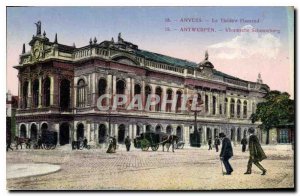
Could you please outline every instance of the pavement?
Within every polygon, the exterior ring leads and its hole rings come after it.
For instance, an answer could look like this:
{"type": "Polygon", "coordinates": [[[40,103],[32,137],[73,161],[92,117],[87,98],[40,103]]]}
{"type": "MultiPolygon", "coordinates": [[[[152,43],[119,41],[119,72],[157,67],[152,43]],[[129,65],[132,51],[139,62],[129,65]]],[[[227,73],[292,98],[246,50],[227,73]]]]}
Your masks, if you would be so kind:
{"type": "MultiPolygon", "coordinates": [[[[253,171],[251,175],[244,175],[246,169],[249,156],[249,152],[242,153],[239,145],[234,147],[234,156],[230,161],[233,167],[234,171],[231,176],[223,176],[221,165],[219,158],[219,153],[214,150],[209,151],[207,146],[196,148],[187,147],[170,152],[162,152],[161,146],[156,152],[150,151],[144,152],[139,149],[132,148],[131,152],[126,152],[125,148],[121,147],[118,149],[117,153],[107,154],[106,149],[72,150],[70,145],[65,145],[52,150],[38,150],[28,149],[9,151],[7,154],[7,169],[17,164],[49,164],[46,167],[61,166],[58,170],[40,175],[34,175],[30,173],[26,176],[20,175],[14,178],[10,178],[15,173],[11,170],[7,174],[7,189],[12,190],[221,190],[228,189],[233,190],[290,188],[294,188],[294,152],[289,145],[262,146],[268,158],[260,163],[268,170],[266,175],[261,177],[261,171],[253,165],[253,171]]],[[[25,165],[21,167],[26,170],[25,165]]]]}

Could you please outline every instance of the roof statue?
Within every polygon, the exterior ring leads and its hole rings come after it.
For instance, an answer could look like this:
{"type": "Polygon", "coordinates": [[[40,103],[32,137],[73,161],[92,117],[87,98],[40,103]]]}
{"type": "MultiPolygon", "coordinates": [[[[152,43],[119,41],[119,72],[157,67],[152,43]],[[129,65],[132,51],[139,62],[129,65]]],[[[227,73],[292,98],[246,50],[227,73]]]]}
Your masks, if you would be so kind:
{"type": "Polygon", "coordinates": [[[25,44],[24,42],[22,50],[22,54],[25,54],[25,44]]]}
{"type": "Polygon", "coordinates": [[[209,57],[208,52],[206,49],[205,54],[205,60],[208,60],[209,57]]]}
{"type": "Polygon", "coordinates": [[[257,82],[258,83],[263,83],[260,72],[258,75],[257,82]]]}
{"type": "Polygon", "coordinates": [[[92,39],[91,37],[89,43],[91,46],[93,42],[92,43],[92,39]]]}
{"type": "Polygon", "coordinates": [[[45,30],[44,29],[43,35],[45,38],[46,34],[45,30]]]}
{"type": "Polygon", "coordinates": [[[123,42],[123,39],[121,37],[121,31],[118,35],[118,42],[123,42]]]}
{"type": "Polygon", "coordinates": [[[54,43],[58,44],[56,43],[58,43],[57,38],[57,32],[55,35],[54,43]]]}
{"type": "Polygon", "coordinates": [[[94,44],[98,43],[97,42],[97,40],[95,36],[93,42],[94,40],[94,44]]]}
{"type": "Polygon", "coordinates": [[[205,56],[204,60],[199,63],[198,66],[199,68],[203,69],[203,67],[205,67],[214,68],[213,64],[208,60],[209,56],[207,49],[205,52],[205,56]]]}
{"type": "Polygon", "coordinates": [[[41,35],[41,21],[39,21],[36,23],[35,24],[37,28],[36,36],[37,35],[41,35]]]}
{"type": "Polygon", "coordinates": [[[111,41],[113,44],[114,42],[114,38],[112,36],[111,41]]]}

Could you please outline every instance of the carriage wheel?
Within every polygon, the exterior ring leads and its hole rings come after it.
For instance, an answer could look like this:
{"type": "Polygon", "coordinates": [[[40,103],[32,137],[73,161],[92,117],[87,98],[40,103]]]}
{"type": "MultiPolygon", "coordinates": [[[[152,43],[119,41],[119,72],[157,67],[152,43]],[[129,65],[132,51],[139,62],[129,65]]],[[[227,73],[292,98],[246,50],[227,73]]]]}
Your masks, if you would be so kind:
{"type": "Polygon", "coordinates": [[[185,148],[184,147],[184,144],[183,143],[181,149],[185,148]]]}
{"type": "Polygon", "coordinates": [[[159,147],[159,144],[158,144],[151,146],[152,151],[157,151],[159,147]]]}
{"type": "Polygon", "coordinates": [[[51,149],[51,145],[49,144],[45,144],[44,147],[46,150],[50,150],[51,149]]]}
{"type": "Polygon", "coordinates": [[[145,146],[141,147],[142,151],[148,151],[149,147],[150,146],[145,146]]]}
{"type": "Polygon", "coordinates": [[[55,144],[51,146],[51,148],[52,150],[56,148],[56,145],[55,144]]]}
{"type": "Polygon", "coordinates": [[[82,150],[84,146],[82,142],[81,142],[79,146],[79,149],[82,150]]]}

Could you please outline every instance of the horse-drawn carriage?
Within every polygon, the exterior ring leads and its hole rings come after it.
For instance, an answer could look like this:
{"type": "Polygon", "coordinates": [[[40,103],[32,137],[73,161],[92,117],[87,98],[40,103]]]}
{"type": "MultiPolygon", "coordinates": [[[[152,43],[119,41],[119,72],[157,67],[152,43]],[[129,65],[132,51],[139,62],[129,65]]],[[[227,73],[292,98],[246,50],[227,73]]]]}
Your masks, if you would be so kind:
{"type": "Polygon", "coordinates": [[[55,149],[57,144],[57,132],[46,130],[44,132],[43,130],[41,137],[40,137],[35,141],[34,142],[33,148],[36,149],[40,149],[40,148],[48,150],[53,149],[55,149]]]}
{"type": "Polygon", "coordinates": [[[162,144],[163,150],[164,152],[164,146],[166,145],[167,150],[169,150],[169,148],[172,144],[172,149],[174,152],[174,145],[176,145],[176,148],[183,148],[184,143],[183,142],[179,142],[179,138],[175,135],[169,135],[165,133],[161,132],[146,132],[141,134],[134,139],[134,147],[137,148],[141,148],[143,152],[144,151],[148,151],[149,147],[150,149],[151,147],[152,151],[157,151],[159,147],[160,144],[162,144]]]}

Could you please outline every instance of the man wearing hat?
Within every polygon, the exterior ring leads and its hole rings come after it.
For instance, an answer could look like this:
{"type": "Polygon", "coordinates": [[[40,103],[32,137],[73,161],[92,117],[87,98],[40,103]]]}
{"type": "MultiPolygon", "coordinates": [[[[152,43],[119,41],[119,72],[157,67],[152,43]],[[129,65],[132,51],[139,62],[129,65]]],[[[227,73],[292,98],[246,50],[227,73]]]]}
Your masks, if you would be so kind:
{"type": "Polygon", "coordinates": [[[220,159],[222,160],[226,170],[226,175],[231,175],[232,171],[233,173],[233,168],[231,166],[229,162],[229,160],[233,155],[233,151],[230,139],[226,137],[226,136],[223,132],[219,134],[219,137],[222,141],[222,146],[220,155],[220,159]]]}
{"type": "Polygon", "coordinates": [[[254,135],[255,130],[251,127],[248,131],[250,135],[249,140],[249,144],[248,148],[249,148],[250,155],[247,167],[247,171],[243,174],[251,174],[252,163],[254,163],[262,172],[261,176],[262,175],[265,175],[267,170],[262,166],[259,162],[267,158],[262,148],[256,135],[254,135]]]}

